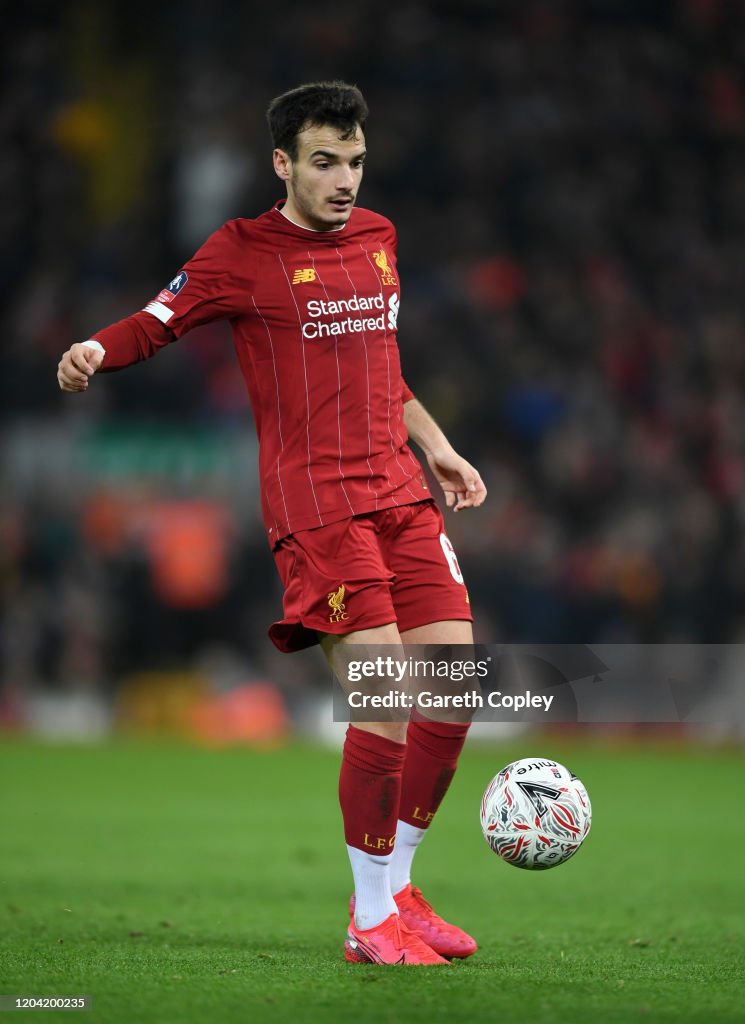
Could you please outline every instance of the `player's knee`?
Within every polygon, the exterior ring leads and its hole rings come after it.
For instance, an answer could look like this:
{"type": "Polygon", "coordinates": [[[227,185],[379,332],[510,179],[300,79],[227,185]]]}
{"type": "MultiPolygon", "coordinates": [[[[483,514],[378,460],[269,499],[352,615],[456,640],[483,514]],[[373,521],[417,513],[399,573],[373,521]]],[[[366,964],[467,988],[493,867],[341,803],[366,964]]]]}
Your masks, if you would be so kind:
{"type": "Polygon", "coordinates": [[[398,743],[405,743],[407,734],[407,722],[370,722],[368,723],[354,723],[357,728],[372,732],[398,743]]]}

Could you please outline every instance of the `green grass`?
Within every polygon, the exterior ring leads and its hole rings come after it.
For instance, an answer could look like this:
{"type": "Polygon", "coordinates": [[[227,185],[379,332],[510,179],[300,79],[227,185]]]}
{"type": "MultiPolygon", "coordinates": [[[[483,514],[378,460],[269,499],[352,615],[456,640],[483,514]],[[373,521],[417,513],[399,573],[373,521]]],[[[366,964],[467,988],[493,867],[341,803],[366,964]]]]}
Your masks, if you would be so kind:
{"type": "MultiPolygon", "coordinates": [[[[347,1022],[529,1021],[533,1022],[742,1021],[745,973],[743,753],[700,750],[605,749],[543,739],[487,751],[468,748],[448,798],[418,856],[417,879],[442,913],[472,931],[482,946],[472,961],[437,970],[352,967],[341,960],[349,877],[336,800],[337,754],[296,746],[273,753],[207,751],[172,745],[112,744],[94,748],[56,747],[6,741],[0,750],[0,994],[90,994],[95,1007],[75,1020],[113,1024],[136,1022],[347,1022]],[[584,779],[593,801],[595,820],[587,844],[570,863],[535,875],[508,867],[493,855],[479,834],[478,805],[485,783],[509,758],[537,753],[563,759],[584,779]]],[[[29,1012],[31,1019],[58,1020],[62,1014],[29,1012]]]]}

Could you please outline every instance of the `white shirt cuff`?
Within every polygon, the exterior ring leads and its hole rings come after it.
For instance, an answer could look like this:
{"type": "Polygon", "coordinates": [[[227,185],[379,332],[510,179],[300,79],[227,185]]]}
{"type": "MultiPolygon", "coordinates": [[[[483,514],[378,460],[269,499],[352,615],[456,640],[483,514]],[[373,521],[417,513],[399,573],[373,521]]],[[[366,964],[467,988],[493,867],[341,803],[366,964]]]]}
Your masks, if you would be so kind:
{"type": "Polygon", "coordinates": [[[89,339],[81,343],[105,354],[105,350],[101,344],[95,339],[89,339]]]}

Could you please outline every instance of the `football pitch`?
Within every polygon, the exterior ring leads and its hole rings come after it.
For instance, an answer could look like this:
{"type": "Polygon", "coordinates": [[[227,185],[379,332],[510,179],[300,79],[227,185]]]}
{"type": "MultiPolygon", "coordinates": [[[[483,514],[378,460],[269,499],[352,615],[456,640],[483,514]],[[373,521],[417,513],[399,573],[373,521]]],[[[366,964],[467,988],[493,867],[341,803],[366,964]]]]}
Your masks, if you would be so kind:
{"type": "MultiPolygon", "coordinates": [[[[173,744],[114,743],[90,747],[55,747],[5,739],[0,751],[0,995],[91,995],[92,1011],[64,1013],[83,1022],[189,1024],[193,1022],[449,1022],[744,1021],[745,1015],[745,827],[742,751],[569,742],[544,737],[491,747],[468,746],[450,793],[418,855],[415,879],[440,912],[471,932],[481,945],[473,959],[442,969],[349,966],[341,959],[350,879],[336,797],[338,754],[298,744],[271,752],[205,750],[173,744]],[[479,800],[489,778],[509,760],[521,756],[550,756],[569,765],[585,782],[593,802],[594,822],[587,843],[569,863],[542,874],[521,871],[500,862],[480,836],[479,800]]],[[[23,1011],[23,1018],[61,1020],[61,1011],[23,1011]]]]}

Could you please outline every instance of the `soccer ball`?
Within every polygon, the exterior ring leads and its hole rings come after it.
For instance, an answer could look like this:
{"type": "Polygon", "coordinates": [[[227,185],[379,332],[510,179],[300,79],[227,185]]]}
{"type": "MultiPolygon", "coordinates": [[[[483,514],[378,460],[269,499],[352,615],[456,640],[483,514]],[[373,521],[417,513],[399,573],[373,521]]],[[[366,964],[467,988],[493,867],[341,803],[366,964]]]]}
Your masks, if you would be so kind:
{"type": "Polygon", "coordinates": [[[480,815],[483,834],[493,851],[509,864],[529,870],[548,869],[564,862],[576,853],[589,832],[592,816],[590,800],[582,782],[564,766],[550,759],[525,758],[509,764],[492,779],[483,796],[480,815]]]}

